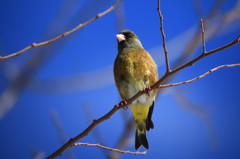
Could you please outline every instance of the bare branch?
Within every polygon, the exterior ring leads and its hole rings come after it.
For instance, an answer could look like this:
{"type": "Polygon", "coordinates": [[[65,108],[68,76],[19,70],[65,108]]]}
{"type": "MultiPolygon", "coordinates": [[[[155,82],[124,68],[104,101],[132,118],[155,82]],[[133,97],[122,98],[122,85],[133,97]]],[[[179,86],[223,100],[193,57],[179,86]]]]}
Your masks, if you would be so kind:
{"type": "Polygon", "coordinates": [[[160,85],[159,88],[163,88],[177,86],[184,84],[190,83],[197,80],[202,78],[213,72],[218,70],[222,68],[231,67],[235,67],[240,66],[240,64],[232,64],[228,65],[222,65],[209,70],[209,71],[201,75],[190,80],[185,81],[177,83],[170,84],[160,85]]]}
{"type": "Polygon", "coordinates": [[[200,19],[201,26],[202,40],[203,53],[207,53],[206,52],[205,40],[204,29],[203,19],[200,19]]]}
{"type": "Polygon", "coordinates": [[[98,147],[112,151],[114,151],[120,153],[130,154],[137,155],[145,155],[147,152],[146,151],[142,152],[137,152],[125,151],[117,149],[110,148],[105,146],[99,145],[101,144],[96,144],[82,143],[76,143],[71,146],[78,146],[82,145],[87,146],[91,146],[98,147]]]}
{"type": "Polygon", "coordinates": [[[12,57],[14,57],[20,55],[29,50],[33,48],[39,47],[41,46],[50,44],[57,41],[58,40],[62,39],[62,38],[67,36],[73,33],[78,30],[94,21],[103,16],[114,10],[116,7],[116,5],[111,6],[109,9],[108,9],[103,12],[98,14],[93,18],[84,23],[80,24],[76,27],[56,37],[47,41],[42,42],[38,43],[33,43],[25,48],[19,51],[2,57],[0,55],[0,61],[8,59],[12,57]]]}
{"type": "Polygon", "coordinates": [[[162,37],[163,47],[165,55],[166,70],[166,72],[170,72],[171,70],[169,65],[168,54],[167,48],[166,45],[166,36],[164,32],[163,23],[163,18],[160,8],[160,0],[158,0],[158,5],[157,9],[160,20],[160,29],[162,37]]]}

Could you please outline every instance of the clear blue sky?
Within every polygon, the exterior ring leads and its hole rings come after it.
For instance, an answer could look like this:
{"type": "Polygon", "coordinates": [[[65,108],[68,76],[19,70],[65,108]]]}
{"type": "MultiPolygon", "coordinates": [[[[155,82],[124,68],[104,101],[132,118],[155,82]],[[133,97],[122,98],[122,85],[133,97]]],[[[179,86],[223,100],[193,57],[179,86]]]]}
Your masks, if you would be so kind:
{"type": "MultiPolygon", "coordinates": [[[[114,11],[67,37],[58,41],[53,44],[33,49],[17,57],[0,62],[0,110],[8,104],[9,108],[0,118],[0,159],[31,158],[34,153],[43,152],[46,157],[62,145],[51,118],[51,112],[56,112],[68,139],[74,137],[84,130],[91,122],[86,115],[86,106],[92,114],[90,118],[99,118],[121,100],[113,81],[112,66],[117,53],[117,44],[115,36],[118,33],[116,15],[114,11]],[[12,103],[3,102],[5,94],[12,103]],[[26,79],[32,81],[25,84],[26,79]]],[[[133,156],[124,154],[120,157],[125,159],[130,158],[144,159],[149,158],[174,159],[182,158],[211,159],[240,158],[240,101],[239,97],[240,83],[240,67],[225,68],[193,83],[173,88],[165,88],[156,101],[153,119],[156,128],[147,133],[150,147],[146,156],[133,156]],[[186,99],[193,104],[189,105],[183,101],[186,99]]],[[[61,0],[43,1],[31,0],[13,1],[1,0],[0,5],[0,57],[15,52],[33,43],[48,40],[84,22],[113,5],[115,1],[105,0],[81,0],[61,0]]],[[[199,25],[199,18],[205,18],[215,1],[201,0],[202,15],[198,16],[192,0],[181,1],[177,0],[162,0],[161,6],[164,19],[164,24],[171,67],[181,54],[187,43],[192,40],[199,25]]],[[[158,1],[123,1],[125,28],[132,30],[139,36],[145,49],[149,51],[157,62],[160,76],[165,72],[159,27],[159,20],[156,8],[158,1]]],[[[240,33],[240,19],[239,8],[236,16],[227,17],[240,3],[234,0],[224,2],[218,11],[216,16],[210,22],[206,32],[217,26],[219,27],[213,37],[206,41],[207,51],[233,41],[240,33]]],[[[177,82],[190,79],[206,72],[210,69],[220,65],[227,64],[240,63],[240,44],[204,59],[179,73],[171,82],[177,82]]],[[[124,114],[131,118],[130,111],[120,110],[107,121],[97,126],[98,131],[103,140],[105,145],[114,148],[123,130],[125,122],[122,118],[124,114]]],[[[79,146],[72,148],[74,155],[78,158],[106,158],[106,152],[94,147],[79,146]]],[[[91,132],[87,137],[83,138],[80,142],[99,143],[91,132]]],[[[123,149],[134,151],[134,133],[132,133],[128,146],[123,149]]],[[[194,51],[190,59],[195,57],[201,53],[201,49],[199,45],[194,51]]],[[[67,158],[66,152],[59,158],[67,158]]],[[[142,147],[139,151],[145,151],[142,147]]]]}

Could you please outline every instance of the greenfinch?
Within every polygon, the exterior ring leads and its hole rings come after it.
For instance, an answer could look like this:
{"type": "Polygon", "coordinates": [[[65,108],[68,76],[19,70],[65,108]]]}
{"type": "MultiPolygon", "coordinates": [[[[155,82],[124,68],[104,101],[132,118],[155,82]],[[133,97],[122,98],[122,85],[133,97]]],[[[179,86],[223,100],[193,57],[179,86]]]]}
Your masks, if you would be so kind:
{"type": "MultiPolygon", "coordinates": [[[[158,80],[158,74],[157,67],[154,61],[148,52],[144,49],[140,40],[132,31],[128,30],[124,30],[116,35],[118,43],[118,54],[115,60],[114,65],[114,76],[116,85],[118,89],[120,95],[123,100],[126,100],[130,98],[140,91],[148,88],[158,80]]],[[[157,94],[157,88],[148,93],[141,96],[132,103],[128,105],[133,115],[135,122],[136,127],[135,142],[135,149],[137,150],[141,145],[148,149],[149,149],[148,141],[146,135],[146,130],[148,131],[154,128],[154,125],[151,119],[153,111],[154,106],[154,102],[157,94]]]]}

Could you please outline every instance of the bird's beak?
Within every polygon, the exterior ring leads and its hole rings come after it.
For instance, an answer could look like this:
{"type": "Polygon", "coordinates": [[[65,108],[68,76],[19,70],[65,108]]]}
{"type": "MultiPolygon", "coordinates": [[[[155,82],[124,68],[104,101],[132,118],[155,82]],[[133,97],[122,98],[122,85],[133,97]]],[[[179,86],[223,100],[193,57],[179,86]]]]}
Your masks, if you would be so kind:
{"type": "Polygon", "coordinates": [[[116,35],[118,42],[120,42],[126,40],[124,35],[122,34],[118,34],[116,35]]]}

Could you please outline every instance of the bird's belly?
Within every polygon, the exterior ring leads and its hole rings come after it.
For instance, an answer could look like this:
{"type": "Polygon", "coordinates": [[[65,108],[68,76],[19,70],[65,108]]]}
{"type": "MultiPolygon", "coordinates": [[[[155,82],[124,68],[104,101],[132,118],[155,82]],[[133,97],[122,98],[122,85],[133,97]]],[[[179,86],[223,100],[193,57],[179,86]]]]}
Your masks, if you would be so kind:
{"type": "MultiPolygon", "coordinates": [[[[132,97],[140,91],[144,89],[145,88],[147,87],[143,84],[137,83],[139,84],[134,84],[134,85],[130,83],[127,84],[128,90],[128,96],[131,98],[132,97]]],[[[138,97],[138,99],[134,101],[133,102],[130,106],[140,102],[140,103],[144,104],[151,105],[153,100],[153,96],[150,94],[151,95],[143,94],[142,96],[138,97]]]]}

